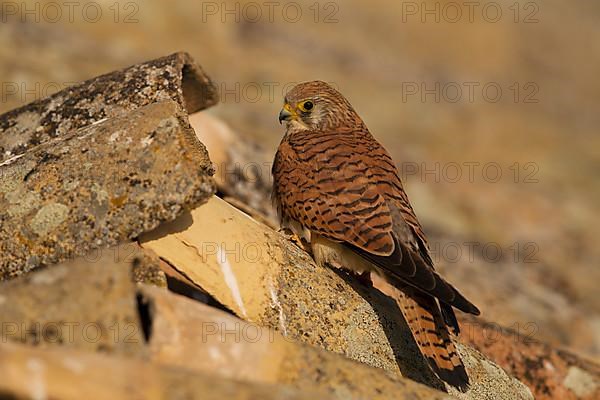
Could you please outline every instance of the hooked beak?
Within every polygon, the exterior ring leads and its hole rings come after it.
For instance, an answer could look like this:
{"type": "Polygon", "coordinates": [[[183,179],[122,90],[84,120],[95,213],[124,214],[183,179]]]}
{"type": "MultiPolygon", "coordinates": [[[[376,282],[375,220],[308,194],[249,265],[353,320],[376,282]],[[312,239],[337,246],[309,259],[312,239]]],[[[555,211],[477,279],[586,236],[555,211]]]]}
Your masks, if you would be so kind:
{"type": "Polygon", "coordinates": [[[279,114],[279,121],[281,125],[283,121],[287,121],[291,119],[295,116],[293,112],[292,114],[291,108],[289,104],[285,104],[279,114]]]}

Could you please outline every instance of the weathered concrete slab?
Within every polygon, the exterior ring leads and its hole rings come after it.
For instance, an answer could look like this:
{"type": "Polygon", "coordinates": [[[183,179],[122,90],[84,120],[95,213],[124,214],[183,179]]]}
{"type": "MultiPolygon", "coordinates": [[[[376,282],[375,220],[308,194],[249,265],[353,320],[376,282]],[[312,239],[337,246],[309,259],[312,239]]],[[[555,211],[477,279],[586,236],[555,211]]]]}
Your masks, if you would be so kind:
{"type": "MultiPolygon", "coordinates": [[[[317,266],[307,254],[280,235],[234,208],[219,198],[214,197],[203,206],[195,209],[171,223],[161,225],[158,229],[141,236],[142,247],[149,248],[239,316],[248,321],[277,330],[287,337],[331,351],[399,376],[407,377],[435,388],[445,389],[441,382],[435,377],[418,351],[408,327],[394,301],[378,291],[363,285],[342,272],[317,266]]],[[[453,395],[470,399],[490,398],[509,399],[530,399],[531,395],[526,387],[477,351],[467,346],[458,346],[471,380],[470,389],[465,394],[446,387],[453,395]]]]}
{"type": "Polygon", "coordinates": [[[215,187],[212,177],[212,166],[205,148],[196,138],[187,121],[187,116],[173,100],[167,100],[136,109],[128,114],[85,127],[49,141],[0,165],[0,280],[14,277],[38,267],[87,253],[90,249],[110,246],[134,237],[178,216],[185,209],[199,205],[214,193],[215,187]]]}
{"type": "Polygon", "coordinates": [[[135,109],[158,101],[171,100],[176,102],[189,114],[216,104],[218,100],[217,90],[209,78],[187,53],[176,53],[171,55],[150,61],[94,78],[59,92],[45,99],[39,100],[0,116],[0,163],[24,152],[51,139],[65,135],[72,131],[108,118],[112,118],[124,115],[135,109]]]}

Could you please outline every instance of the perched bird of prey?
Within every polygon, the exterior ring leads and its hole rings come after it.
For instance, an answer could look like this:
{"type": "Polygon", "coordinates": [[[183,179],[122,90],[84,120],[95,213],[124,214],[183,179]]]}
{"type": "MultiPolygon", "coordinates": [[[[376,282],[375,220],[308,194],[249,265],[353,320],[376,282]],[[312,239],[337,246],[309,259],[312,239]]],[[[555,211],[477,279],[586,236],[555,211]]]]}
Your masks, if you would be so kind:
{"type": "Polygon", "coordinates": [[[387,151],[376,141],[352,106],[340,93],[325,82],[314,81],[299,84],[288,92],[279,119],[287,128],[276,154],[272,171],[274,179],[273,197],[283,224],[300,235],[308,234],[314,258],[318,264],[348,269],[358,273],[375,272],[402,293],[397,302],[420,350],[439,377],[454,386],[463,389],[468,386],[468,376],[451,339],[451,333],[457,335],[460,330],[452,307],[479,316],[479,310],[453,287],[435,272],[424,233],[405,192],[393,161],[387,151]]]}

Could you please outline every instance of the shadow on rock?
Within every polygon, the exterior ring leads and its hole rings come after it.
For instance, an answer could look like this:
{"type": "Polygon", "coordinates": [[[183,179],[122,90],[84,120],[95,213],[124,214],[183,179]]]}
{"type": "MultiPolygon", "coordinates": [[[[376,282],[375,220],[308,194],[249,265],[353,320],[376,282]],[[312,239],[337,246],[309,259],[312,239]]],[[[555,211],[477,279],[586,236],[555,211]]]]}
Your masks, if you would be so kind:
{"type": "Polygon", "coordinates": [[[446,391],[445,385],[433,372],[426,361],[421,355],[410,330],[399,308],[394,300],[374,287],[360,281],[354,276],[336,268],[331,269],[339,276],[365,300],[370,304],[377,316],[393,351],[396,362],[403,376],[441,391],[446,391]]]}

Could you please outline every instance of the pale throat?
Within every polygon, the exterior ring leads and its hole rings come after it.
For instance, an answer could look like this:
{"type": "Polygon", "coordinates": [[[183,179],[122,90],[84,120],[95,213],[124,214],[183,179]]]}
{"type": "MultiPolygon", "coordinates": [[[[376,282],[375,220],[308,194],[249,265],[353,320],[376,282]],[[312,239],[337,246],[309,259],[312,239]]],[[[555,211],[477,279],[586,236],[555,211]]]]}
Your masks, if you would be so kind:
{"type": "Polygon", "coordinates": [[[311,129],[302,121],[297,119],[293,119],[287,122],[287,130],[290,132],[296,132],[305,131],[311,129]]]}

